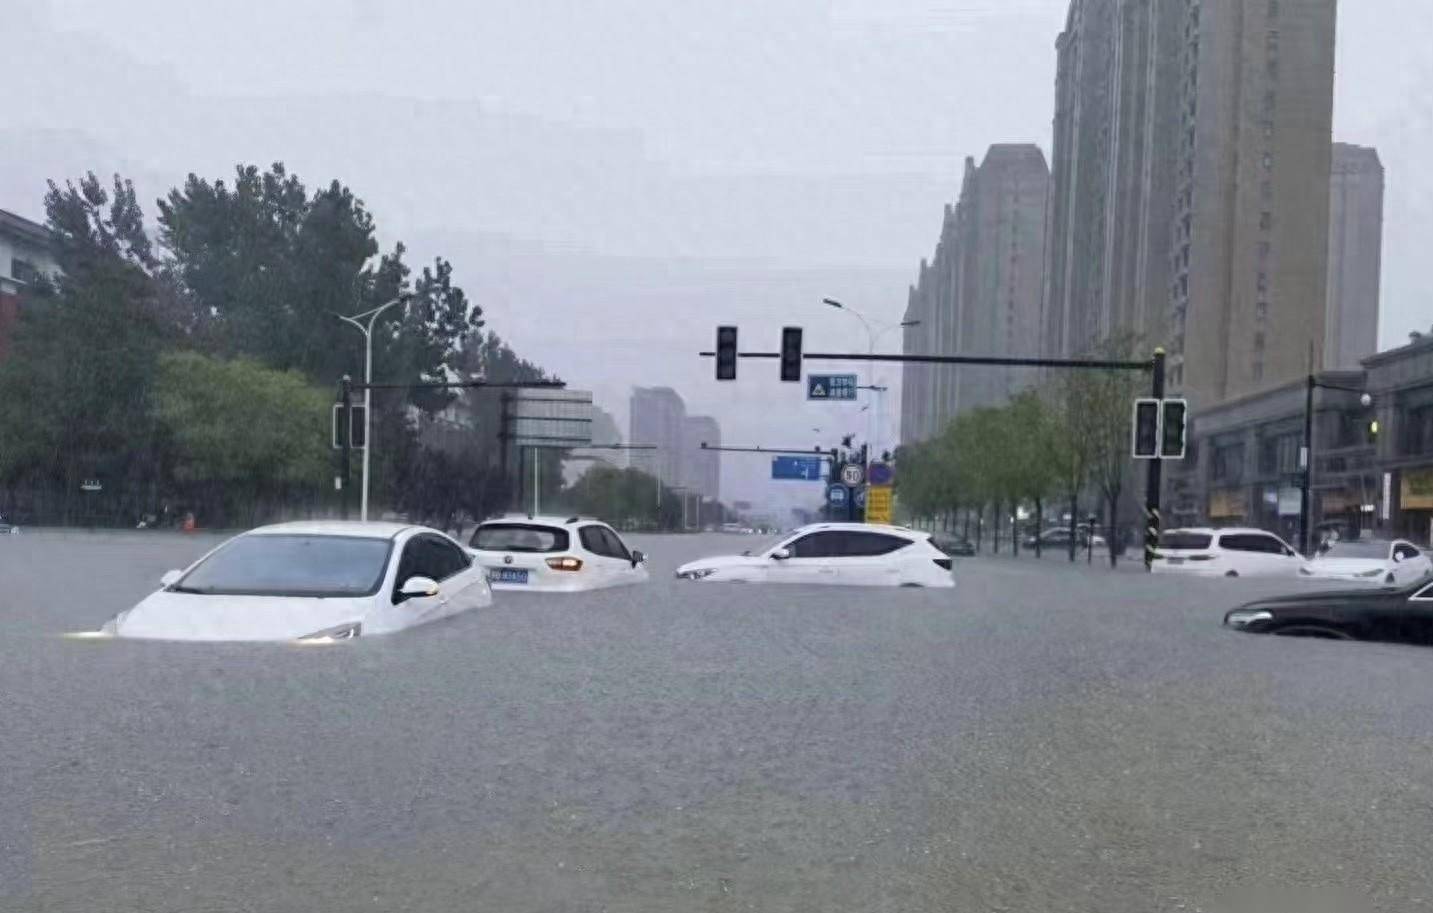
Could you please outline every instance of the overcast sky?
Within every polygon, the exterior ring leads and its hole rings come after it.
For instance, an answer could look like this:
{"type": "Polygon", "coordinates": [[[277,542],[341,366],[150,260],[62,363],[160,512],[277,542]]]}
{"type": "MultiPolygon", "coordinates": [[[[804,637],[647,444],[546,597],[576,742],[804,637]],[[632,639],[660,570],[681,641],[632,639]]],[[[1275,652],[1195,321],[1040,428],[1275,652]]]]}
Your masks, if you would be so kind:
{"type": "MultiPolygon", "coordinates": [[[[728,442],[782,446],[828,443],[837,432],[864,430],[866,417],[848,406],[805,406],[796,388],[775,384],[775,365],[743,364],[740,383],[718,386],[694,352],[709,345],[717,322],[739,323],[745,344],[775,348],[781,324],[805,325],[809,348],[866,347],[854,319],[818,304],[823,295],[846,299],[878,323],[899,321],[918,262],[934,248],[943,205],[957,195],[962,160],[996,142],[1036,142],[1048,153],[1056,37],[1068,0],[268,0],[0,0],[9,78],[0,125],[0,207],[39,218],[44,179],[118,171],[137,180],[151,218],[154,198],[191,172],[226,178],[236,163],[283,161],[312,186],[336,177],[353,187],[374,211],[385,243],[407,241],[415,263],[442,253],[498,333],[574,386],[589,387],[625,428],[630,385],[667,383],[682,392],[691,412],[717,415],[728,442]]],[[[1379,147],[1388,175],[1381,340],[1388,347],[1433,324],[1433,280],[1425,266],[1433,233],[1433,57],[1433,23],[1425,0],[1345,0],[1341,8],[1334,138],[1379,147]]],[[[724,471],[725,496],[766,499],[763,461],[728,458],[724,471]]],[[[815,501],[813,487],[787,482],[776,502],[815,501]]],[[[884,442],[895,436],[895,393],[885,405],[884,442]]]]}

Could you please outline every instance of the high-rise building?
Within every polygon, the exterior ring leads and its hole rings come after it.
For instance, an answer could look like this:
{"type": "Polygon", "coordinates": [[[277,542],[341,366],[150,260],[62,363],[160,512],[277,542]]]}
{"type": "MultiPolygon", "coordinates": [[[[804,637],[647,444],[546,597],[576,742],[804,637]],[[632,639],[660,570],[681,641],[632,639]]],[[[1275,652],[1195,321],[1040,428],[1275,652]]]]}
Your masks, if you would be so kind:
{"type": "Polygon", "coordinates": [[[712,447],[719,447],[721,443],[721,429],[716,419],[709,416],[687,416],[685,423],[685,468],[682,482],[688,490],[713,500],[720,500],[720,451],[702,448],[704,443],[712,447]]]}
{"type": "Polygon", "coordinates": [[[1059,37],[1049,233],[1043,322],[1046,354],[1070,356],[1089,352],[1115,333],[1132,332],[1147,349],[1162,344],[1169,350],[1169,386],[1190,397],[1196,409],[1284,382],[1322,364],[1328,221],[1324,196],[1329,185],[1335,0],[1071,0],[1065,30],[1059,37]]]}
{"type": "Polygon", "coordinates": [[[1169,382],[1199,409],[1269,388],[1322,368],[1326,304],[1332,104],[1336,0],[1183,0],[1185,17],[1181,101],[1182,133],[1178,155],[1170,326],[1169,382]]]}
{"type": "Polygon", "coordinates": [[[1330,370],[1357,369],[1361,361],[1377,352],[1379,314],[1384,193],[1384,169],[1375,148],[1338,143],[1333,146],[1329,228],[1328,278],[1324,365],[1330,370]]]}
{"type": "MultiPolygon", "coordinates": [[[[959,202],[946,206],[935,258],[921,264],[918,280],[909,292],[905,334],[903,344],[906,354],[960,354],[1031,357],[1039,353],[1041,300],[1049,172],[1043,153],[1032,144],[1000,144],[991,146],[979,167],[968,157],[959,202]]],[[[1035,378],[1022,369],[908,365],[903,368],[901,442],[912,443],[934,436],[960,411],[1001,403],[1035,378]]]]}
{"type": "Polygon", "coordinates": [[[675,487],[682,484],[686,433],[686,411],[683,399],[670,387],[635,387],[630,402],[630,430],[629,443],[634,446],[655,446],[655,450],[632,451],[631,466],[655,475],[664,485],[675,487]]]}
{"type": "Polygon", "coordinates": [[[1150,346],[1164,342],[1169,298],[1169,254],[1173,220],[1181,63],[1179,40],[1183,35],[1185,0],[1071,0],[1065,28],[1057,40],[1056,110],[1053,123],[1052,172],[1042,324],[1042,352],[1059,358],[1087,354],[1116,331],[1131,332],[1150,346]]]}

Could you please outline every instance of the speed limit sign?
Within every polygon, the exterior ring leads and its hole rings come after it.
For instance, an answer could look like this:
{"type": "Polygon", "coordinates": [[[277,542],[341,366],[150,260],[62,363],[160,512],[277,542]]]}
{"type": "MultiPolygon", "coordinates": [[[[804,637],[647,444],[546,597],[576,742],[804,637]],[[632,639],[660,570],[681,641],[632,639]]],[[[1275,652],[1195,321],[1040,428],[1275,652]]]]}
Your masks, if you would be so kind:
{"type": "Polygon", "coordinates": [[[842,483],[849,487],[855,487],[861,485],[864,480],[864,472],[862,467],[858,464],[846,464],[841,471],[841,479],[842,483]]]}

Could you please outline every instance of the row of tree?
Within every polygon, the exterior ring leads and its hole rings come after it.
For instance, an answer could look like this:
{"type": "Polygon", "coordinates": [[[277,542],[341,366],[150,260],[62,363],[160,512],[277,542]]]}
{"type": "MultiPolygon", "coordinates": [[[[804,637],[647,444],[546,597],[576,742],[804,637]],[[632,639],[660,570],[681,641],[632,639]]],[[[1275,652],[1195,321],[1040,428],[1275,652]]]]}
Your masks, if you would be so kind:
{"type": "MultiPolygon", "coordinates": [[[[535,380],[545,376],[485,328],[481,311],[453,281],[452,265],[441,257],[414,273],[401,243],[380,252],[374,218],[360,198],[336,180],[313,192],[279,163],[266,170],[241,165],[231,182],[191,176],[158,203],[157,227],[148,226],[132,185],[117,175],[108,186],[90,173],[77,183],[49,184],[44,206],[60,274],[33,286],[24,301],[9,355],[0,364],[0,512],[27,515],[35,522],[131,523],[148,513],[195,511],[207,525],[241,525],[273,516],[331,511],[334,502],[327,416],[341,375],[363,376],[362,337],[336,319],[408,294],[408,305],[387,310],[374,330],[375,381],[408,385],[440,379],[535,380]],[[88,479],[101,482],[101,492],[81,490],[88,479]]],[[[428,389],[376,393],[373,500],[432,520],[455,511],[482,516],[502,500],[495,398],[428,389]],[[481,431],[442,440],[426,432],[445,417],[481,431]]]]}
{"type": "MultiPolygon", "coordinates": [[[[1002,406],[961,412],[936,438],[899,450],[898,496],[903,511],[915,520],[949,522],[958,515],[973,518],[978,536],[986,516],[991,516],[997,548],[1004,519],[1027,507],[1034,515],[1036,530],[1044,527],[1047,508],[1068,512],[1070,526],[1079,522],[1081,499],[1097,499],[1107,525],[1112,565],[1120,552],[1118,520],[1130,468],[1130,428],[1132,404],[1146,381],[1143,375],[1130,371],[1080,369],[1051,374],[1042,384],[1017,394],[1002,406]]],[[[1138,342],[1130,333],[1113,336],[1096,354],[1103,359],[1130,360],[1138,342]]],[[[1011,528],[1012,548],[1018,548],[1019,535],[1011,528]]],[[[1070,554],[1074,558],[1075,536],[1071,537],[1070,554]]]]}

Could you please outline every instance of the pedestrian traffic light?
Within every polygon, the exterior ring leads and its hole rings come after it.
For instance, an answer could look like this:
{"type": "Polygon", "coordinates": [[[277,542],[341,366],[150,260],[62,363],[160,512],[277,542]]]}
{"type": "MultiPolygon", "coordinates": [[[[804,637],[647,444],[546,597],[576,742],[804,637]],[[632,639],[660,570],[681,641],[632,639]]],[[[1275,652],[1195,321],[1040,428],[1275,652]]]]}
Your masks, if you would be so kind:
{"type": "Polygon", "coordinates": [[[728,381],[735,380],[737,376],[737,326],[718,326],[717,331],[716,354],[716,380],[721,381],[728,381]]]}
{"type": "Polygon", "coordinates": [[[1186,425],[1188,408],[1186,399],[1165,399],[1162,405],[1161,442],[1160,453],[1161,459],[1180,460],[1186,458],[1187,436],[1186,425]]]}
{"type": "Polygon", "coordinates": [[[782,333],[782,337],[780,357],[780,380],[784,382],[799,382],[801,378],[802,356],[802,327],[784,327],[782,333]]]}
{"type": "Polygon", "coordinates": [[[1161,401],[1157,399],[1143,398],[1136,400],[1133,424],[1133,456],[1137,459],[1158,459],[1160,443],[1159,429],[1161,401]]]}

